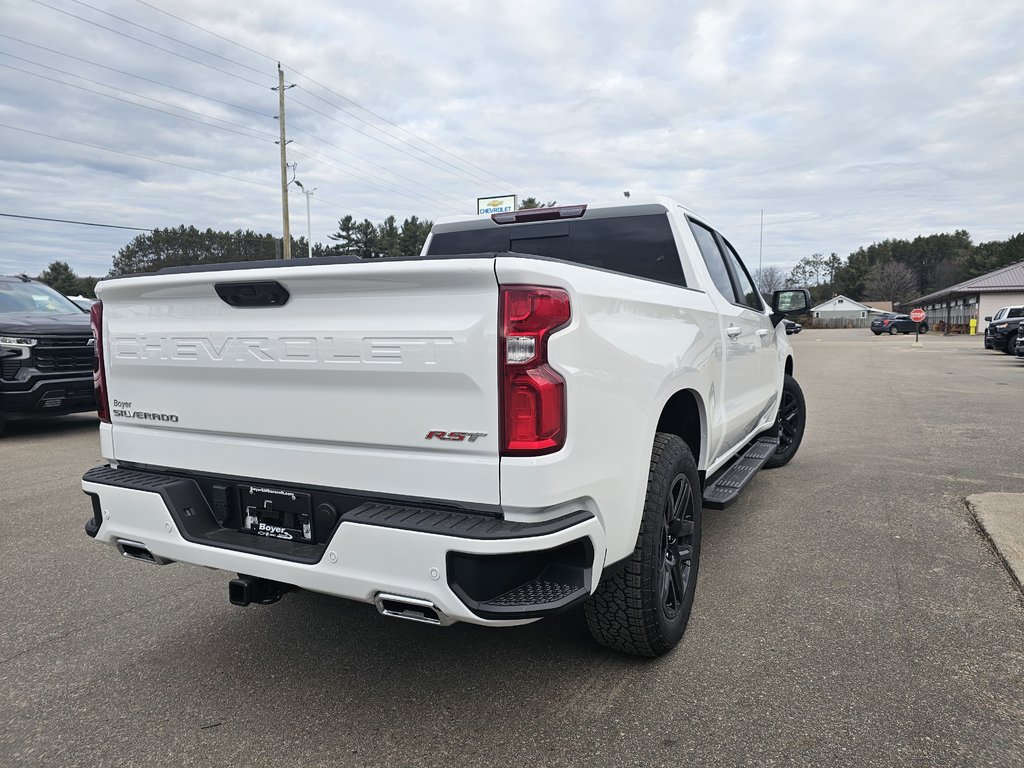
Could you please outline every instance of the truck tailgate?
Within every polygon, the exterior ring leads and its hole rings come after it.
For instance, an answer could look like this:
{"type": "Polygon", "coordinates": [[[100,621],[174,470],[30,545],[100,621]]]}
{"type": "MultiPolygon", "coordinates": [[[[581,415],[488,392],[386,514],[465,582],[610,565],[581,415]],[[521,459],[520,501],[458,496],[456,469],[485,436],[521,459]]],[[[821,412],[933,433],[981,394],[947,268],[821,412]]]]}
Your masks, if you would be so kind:
{"type": "Polygon", "coordinates": [[[97,291],[104,304],[104,344],[114,460],[272,481],[450,500],[455,488],[464,502],[498,504],[497,287],[492,258],[431,261],[306,264],[258,269],[156,275],[103,281],[97,291]],[[233,307],[217,293],[247,291],[238,284],[280,284],[289,295],[282,305],[233,307]]]}

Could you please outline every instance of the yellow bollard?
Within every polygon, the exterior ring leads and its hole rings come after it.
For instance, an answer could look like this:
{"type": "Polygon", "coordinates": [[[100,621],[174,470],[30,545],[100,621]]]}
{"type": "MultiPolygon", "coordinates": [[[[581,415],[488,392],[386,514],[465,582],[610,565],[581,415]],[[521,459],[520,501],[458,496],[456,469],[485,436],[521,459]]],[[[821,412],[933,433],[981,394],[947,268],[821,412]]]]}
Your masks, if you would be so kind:
{"type": "Polygon", "coordinates": [[[977,326],[978,322],[977,318],[972,318],[969,322],[969,335],[977,335],[977,326]]]}

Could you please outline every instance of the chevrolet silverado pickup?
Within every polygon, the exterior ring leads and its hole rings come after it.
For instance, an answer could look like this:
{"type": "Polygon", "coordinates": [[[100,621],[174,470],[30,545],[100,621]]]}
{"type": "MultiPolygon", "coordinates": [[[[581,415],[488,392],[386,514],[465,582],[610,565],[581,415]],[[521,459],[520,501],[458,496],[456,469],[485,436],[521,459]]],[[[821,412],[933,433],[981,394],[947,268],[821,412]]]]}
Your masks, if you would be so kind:
{"type": "Polygon", "coordinates": [[[92,371],[94,357],[93,338],[88,315],[58,292],[43,283],[24,276],[0,276],[0,434],[8,421],[95,410],[95,400],[92,371]]]}
{"type": "Polygon", "coordinates": [[[702,509],[729,505],[762,467],[784,466],[797,452],[805,425],[805,405],[781,320],[810,306],[806,290],[779,291],[767,308],[732,245],[702,217],[666,198],[637,203],[569,206],[439,220],[417,257],[364,261],[349,257],[176,268],[101,281],[92,310],[103,466],[86,471],[82,486],[93,502],[86,533],[130,558],[161,566],[176,561],[234,572],[227,594],[234,605],[267,604],[294,587],[373,604],[385,615],[434,624],[516,625],[580,606],[597,641],[624,652],[657,657],[673,648],[683,635],[693,604],[700,556],[702,509]]]}

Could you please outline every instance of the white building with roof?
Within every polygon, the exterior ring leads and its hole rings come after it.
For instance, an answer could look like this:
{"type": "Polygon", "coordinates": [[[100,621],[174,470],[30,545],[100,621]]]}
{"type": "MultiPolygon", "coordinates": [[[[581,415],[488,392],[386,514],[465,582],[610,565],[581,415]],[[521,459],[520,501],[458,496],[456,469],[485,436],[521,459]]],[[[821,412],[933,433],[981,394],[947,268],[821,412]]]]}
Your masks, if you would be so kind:
{"type": "Polygon", "coordinates": [[[872,317],[885,312],[843,295],[838,295],[811,308],[810,313],[818,327],[867,327],[870,323],[872,317]]]}
{"type": "Polygon", "coordinates": [[[901,305],[901,311],[909,312],[911,308],[920,307],[926,311],[929,324],[935,325],[941,322],[951,332],[969,332],[971,320],[976,320],[979,332],[984,326],[985,318],[994,315],[999,308],[1011,305],[1024,305],[1024,260],[915,299],[901,305]]]}

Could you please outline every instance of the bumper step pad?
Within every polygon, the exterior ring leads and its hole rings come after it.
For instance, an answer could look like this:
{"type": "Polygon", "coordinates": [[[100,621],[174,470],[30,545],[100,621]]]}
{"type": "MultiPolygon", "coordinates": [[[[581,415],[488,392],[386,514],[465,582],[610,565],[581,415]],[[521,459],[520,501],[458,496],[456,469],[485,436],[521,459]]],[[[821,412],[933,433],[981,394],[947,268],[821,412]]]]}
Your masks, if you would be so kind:
{"type": "Polygon", "coordinates": [[[752,442],[742,454],[724,470],[718,474],[706,485],[703,498],[703,506],[712,509],[724,509],[731,505],[750,481],[778,448],[779,442],[777,437],[760,437],[752,442]]]}

